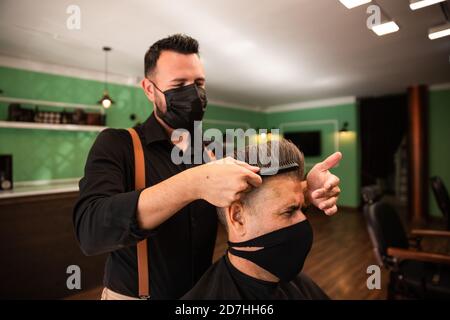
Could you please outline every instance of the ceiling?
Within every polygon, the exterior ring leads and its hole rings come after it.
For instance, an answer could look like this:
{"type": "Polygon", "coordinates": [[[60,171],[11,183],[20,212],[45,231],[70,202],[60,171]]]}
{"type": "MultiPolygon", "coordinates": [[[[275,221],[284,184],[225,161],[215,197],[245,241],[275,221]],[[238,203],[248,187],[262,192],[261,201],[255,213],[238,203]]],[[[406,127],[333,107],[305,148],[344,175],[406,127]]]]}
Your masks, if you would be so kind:
{"type": "Polygon", "coordinates": [[[129,76],[143,76],[143,54],[154,41],[174,33],[186,33],[199,40],[202,58],[206,69],[208,94],[211,99],[242,105],[265,107],[318,99],[347,96],[372,96],[400,92],[410,85],[418,83],[435,84],[450,82],[450,37],[432,41],[427,38],[427,28],[444,23],[444,17],[437,5],[416,11],[409,10],[408,0],[377,0],[385,12],[399,24],[401,31],[380,38],[366,27],[366,5],[348,11],[338,0],[229,0],[217,1],[191,0],[187,1],[113,0],[0,0],[0,54],[60,65],[92,70],[103,71],[103,54],[100,47],[107,45],[113,48],[110,57],[110,69],[112,73],[129,76]],[[81,9],[81,30],[68,30],[66,7],[76,3],[81,9]]]}

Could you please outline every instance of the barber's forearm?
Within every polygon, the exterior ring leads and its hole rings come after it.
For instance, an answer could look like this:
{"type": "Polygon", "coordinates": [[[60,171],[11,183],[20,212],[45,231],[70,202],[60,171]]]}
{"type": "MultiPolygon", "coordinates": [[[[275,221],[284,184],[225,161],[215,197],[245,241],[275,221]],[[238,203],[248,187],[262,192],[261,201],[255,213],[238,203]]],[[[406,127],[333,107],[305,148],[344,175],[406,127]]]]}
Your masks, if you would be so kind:
{"type": "Polygon", "coordinates": [[[137,220],[140,228],[149,230],[155,228],[168,219],[185,206],[199,198],[195,180],[192,169],[188,169],[176,175],[142,191],[138,200],[137,211],[137,220]]]}

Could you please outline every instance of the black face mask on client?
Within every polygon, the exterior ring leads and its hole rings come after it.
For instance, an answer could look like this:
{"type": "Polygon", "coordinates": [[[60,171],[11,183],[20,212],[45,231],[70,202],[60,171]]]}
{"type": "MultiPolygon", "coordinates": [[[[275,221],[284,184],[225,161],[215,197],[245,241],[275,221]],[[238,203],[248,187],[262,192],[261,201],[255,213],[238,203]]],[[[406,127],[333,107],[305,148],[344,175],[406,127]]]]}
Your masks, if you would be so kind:
{"type": "Polygon", "coordinates": [[[234,255],[248,260],[256,264],[262,268],[276,276],[282,281],[287,282],[293,280],[302,269],[306,258],[311,248],[313,239],[313,234],[312,227],[307,219],[298,223],[260,236],[243,242],[228,242],[229,248],[229,252],[234,255]],[[261,247],[263,248],[255,251],[245,251],[236,249],[232,247],[261,247]]]}
{"type": "Polygon", "coordinates": [[[205,112],[207,104],[206,90],[203,88],[196,85],[195,83],[181,87],[164,91],[162,91],[152,82],[156,89],[163,93],[165,97],[167,110],[163,114],[158,105],[154,108],[157,114],[166,124],[175,129],[185,129],[192,131],[194,127],[194,121],[201,121],[205,112]]]}

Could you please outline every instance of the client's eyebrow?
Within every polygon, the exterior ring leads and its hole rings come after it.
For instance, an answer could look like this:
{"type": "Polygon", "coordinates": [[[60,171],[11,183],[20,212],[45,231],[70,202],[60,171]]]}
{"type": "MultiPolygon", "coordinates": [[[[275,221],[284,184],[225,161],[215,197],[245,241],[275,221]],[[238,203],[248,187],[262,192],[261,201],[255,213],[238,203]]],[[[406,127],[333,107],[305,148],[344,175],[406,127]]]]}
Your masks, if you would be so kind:
{"type": "Polygon", "coordinates": [[[300,205],[294,204],[296,205],[292,205],[288,207],[287,207],[283,210],[282,211],[283,213],[296,211],[300,209],[300,205]]]}

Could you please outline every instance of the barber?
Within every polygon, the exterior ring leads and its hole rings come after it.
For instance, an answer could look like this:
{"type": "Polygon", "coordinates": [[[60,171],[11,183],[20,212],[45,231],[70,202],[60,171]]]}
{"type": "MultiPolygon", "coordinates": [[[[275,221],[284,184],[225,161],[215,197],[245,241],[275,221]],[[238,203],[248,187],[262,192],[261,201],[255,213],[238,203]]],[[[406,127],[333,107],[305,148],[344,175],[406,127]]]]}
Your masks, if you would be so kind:
{"type": "MultiPolygon", "coordinates": [[[[198,41],[185,35],[174,35],[158,41],[152,45],[145,55],[145,77],[141,83],[144,93],[154,106],[154,111],[144,123],[135,127],[143,146],[147,187],[141,190],[134,190],[134,160],[132,140],[128,132],[122,129],[106,129],[99,134],[89,153],[85,167],[85,173],[79,184],[80,194],[74,209],[73,220],[76,235],[82,250],[87,256],[108,253],[105,269],[103,299],[138,299],[137,242],[148,238],[148,249],[151,299],[177,299],[190,290],[211,264],[217,230],[217,220],[216,207],[227,207],[239,198],[241,193],[262,183],[261,177],[257,173],[259,168],[237,161],[232,161],[225,165],[219,160],[206,165],[184,164],[174,164],[171,159],[171,152],[176,142],[171,141],[172,132],[176,129],[192,129],[194,120],[201,120],[206,106],[205,77],[203,67],[199,58],[198,41]]],[[[307,178],[308,183],[307,200],[330,216],[337,212],[336,204],[339,193],[339,179],[328,171],[340,160],[341,154],[337,153],[312,168],[307,178]]]]}

